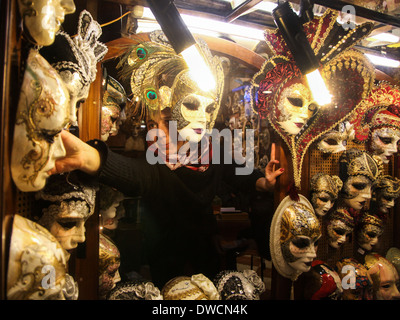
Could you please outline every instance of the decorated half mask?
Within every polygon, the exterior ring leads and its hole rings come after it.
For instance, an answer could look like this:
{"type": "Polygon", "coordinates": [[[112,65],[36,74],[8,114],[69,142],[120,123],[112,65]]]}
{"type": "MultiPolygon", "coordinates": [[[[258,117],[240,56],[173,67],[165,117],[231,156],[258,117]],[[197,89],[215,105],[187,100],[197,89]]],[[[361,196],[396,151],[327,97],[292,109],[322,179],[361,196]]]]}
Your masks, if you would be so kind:
{"type": "Polygon", "coordinates": [[[343,294],[342,296],[343,300],[372,300],[372,281],[364,265],[360,264],[359,262],[352,258],[344,258],[337,262],[335,268],[341,279],[342,280],[343,294]]]}
{"type": "Polygon", "coordinates": [[[261,278],[257,274],[254,270],[246,270],[240,271],[228,270],[219,272],[213,281],[221,297],[221,300],[260,300],[260,296],[265,290],[265,285],[261,278]]]}
{"type": "Polygon", "coordinates": [[[331,247],[336,249],[340,248],[343,244],[347,242],[349,237],[352,233],[354,229],[355,225],[354,218],[347,210],[343,208],[339,208],[329,214],[326,227],[327,229],[327,235],[328,243],[331,247]]]}
{"type": "Polygon", "coordinates": [[[385,82],[381,82],[374,86],[367,98],[363,100],[360,104],[359,112],[353,113],[349,121],[354,125],[355,131],[355,142],[360,143],[367,143],[368,149],[372,154],[377,155],[381,158],[383,162],[387,164],[391,158],[393,154],[397,153],[398,149],[397,145],[400,138],[400,91],[397,87],[385,82]]]}
{"type": "Polygon", "coordinates": [[[115,229],[117,224],[117,219],[122,217],[117,217],[117,209],[121,204],[125,196],[119,191],[109,186],[104,184],[100,184],[100,187],[98,192],[99,204],[99,211],[101,218],[101,223],[102,227],[109,229],[115,229]]]}
{"type": "Polygon", "coordinates": [[[271,226],[270,242],[270,246],[272,261],[276,269],[281,275],[294,281],[302,273],[310,270],[312,261],[316,258],[317,242],[321,235],[320,223],[315,215],[313,207],[304,196],[300,195],[300,201],[294,201],[288,196],[281,202],[274,214],[271,226]]]}
{"type": "Polygon", "coordinates": [[[47,172],[54,168],[56,160],[65,156],[66,152],[59,133],[70,123],[69,95],[59,75],[36,50],[31,50],[28,57],[19,99],[14,130],[11,164],[11,172],[13,180],[20,191],[27,192],[38,191],[44,187],[49,176],[47,172]]]}
{"type": "Polygon", "coordinates": [[[220,296],[213,282],[202,274],[197,274],[190,277],[186,276],[182,276],[176,277],[168,281],[164,286],[161,291],[164,300],[220,300],[220,296]]]}
{"type": "Polygon", "coordinates": [[[364,264],[368,271],[368,273],[372,280],[373,286],[373,292],[374,300],[400,300],[400,294],[399,289],[400,282],[399,275],[394,265],[389,261],[380,255],[375,253],[370,253],[365,256],[365,260],[364,264]]]}
{"type": "Polygon", "coordinates": [[[152,282],[143,280],[138,280],[134,281],[129,281],[121,282],[117,283],[115,287],[111,290],[106,300],[163,300],[163,296],[162,296],[160,291],[152,282]]]}
{"type": "Polygon", "coordinates": [[[77,125],[77,108],[80,102],[84,101],[88,96],[91,83],[95,80],[97,71],[97,63],[103,59],[108,50],[105,44],[98,41],[102,31],[100,25],[92,17],[88,11],[84,10],[80,14],[77,35],[73,38],[64,32],[58,32],[55,39],[54,43],[50,46],[42,48],[40,52],[53,67],[57,70],[66,86],[70,95],[70,117],[73,124],[77,125]]]}
{"type": "Polygon", "coordinates": [[[220,106],[224,82],[224,78],[222,65],[218,57],[213,57],[207,45],[199,39],[198,44],[201,51],[216,80],[217,87],[207,92],[202,91],[190,76],[187,66],[183,58],[175,53],[164,34],[158,30],[149,34],[151,42],[145,42],[131,48],[121,61],[118,67],[122,67],[121,78],[130,78],[131,87],[134,97],[138,97],[147,106],[145,111],[147,120],[159,121],[161,112],[166,116],[166,120],[172,120],[177,122],[177,129],[183,139],[195,142],[199,142],[206,132],[210,132],[214,125],[220,106]]]}
{"type": "Polygon", "coordinates": [[[116,245],[110,238],[103,234],[99,234],[99,295],[101,299],[105,299],[110,291],[112,290],[121,279],[119,272],[120,262],[120,253],[116,245]]]}
{"type": "Polygon", "coordinates": [[[127,98],[125,90],[121,84],[113,78],[107,75],[106,87],[105,91],[103,95],[103,102],[101,112],[101,141],[107,141],[109,136],[114,136],[118,134],[119,127],[123,119],[124,121],[124,109],[127,102],[127,98]]]}
{"type": "Polygon", "coordinates": [[[39,46],[46,46],[51,45],[54,41],[56,32],[59,30],[61,25],[64,21],[65,15],[75,13],[76,8],[73,0],[38,0],[34,1],[22,0],[18,0],[18,4],[20,15],[23,20],[24,32],[28,40],[39,46]]]}
{"type": "Polygon", "coordinates": [[[71,276],[67,273],[69,254],[63,249],[55,238],[51,235],[49,231],[36,223],[18,215],[14,215],[13,221],[9,255],[7,281],[7,300],[76,300],[78,297],[78,289],[77,285],[71,276]]]}
{"type": "Polygon", "coordinates": [[[339,197],[345,207],[351,208],[358,211],[364,208],[372,196],[372,183],[380,176],[383,171],[381,159],[375,156],[371,157],[368,153],[357,149],[350,149],[342,154],[339,160],[340,165],[339,172],[339,177],[344,182],[339,197]]]}
{"type": "Polygon", "coordinates": [[[310,187],[311,197],[311,202],[315,211],[318,216],[325,216],[328,212],[333,206],[335,202],[338,197],[338,194],[343,184],[339,177],[335,175],[330,175],[322,173],[316,173],[311,179],[310,187]]]}
{"type": "Polygon", "coordinates": [[[364,214],[360,220],[357,226],[357,242],[360,247],[368,252],[373,251],[375,246],[379,243],[379,237],[383,234],[383,221],[376,217],[369,214],[364,214]]]}
{"type": "Polygon", "coordinates": [[[355,132],[352,125],[347,121],[339,124],[337,129],[328,132],[323,135],[319,141],[317,145],[318,149],[324,153],[330,154],[331,153],[338,153],[346,150],[347,143],[353,140],[355,132]]]}
{"type": "Polygon", "coordinates": [[[254,97],[255,108],[261,119],[268,119],[272,127],[282,138],[288,147],[291,154],[293,165],[295,186],[300,190],[301,184],[301,170],[304,157],[310,145],[345,121],[356,109],[358,105],[368,94],[373,84],[375,75],[374,67],[363,54],[350,48],[369,33],[372,29],[373,25],[369,23],[362,24],[353,29],[346,30],[337,22],[338,12],[327,9],[322,16],[318,16],[303,25],[304,31],[321,66],[320,71],[332,97],[332,103],[321,108],[313,100],[305,75],[302,75],[279,29],[265,34],[267,44],[275,55],[265,62],[258,73],[253,76],[251,93],[254,97]]]}
{"type": "Polygon", "coordinates": [[[39,200],[38,206],[41,211],[37,216],[38,223],[50,231],[60,243],[64,249],[69,250],[76,248],[78,244],[85,242],[85,224],[87,219],[94,213],[95,201],[97,186],[93,183],[83,183],[84,180],[80,178],[77,172],[75,171],[65,174],[53,175],[49,178],[45,188],[35,194],[36,200],[39,200]]]}
{"type": "Polygon", "coordinates": [[[309,272],[305,273],[306,284],[304,290],[304,300],[341,300],[343,289],[341,284],[341,280],[339,276],[335,270],[325,263],[319,260],[314,260],[311,268],[309,272]]]}
{"type": "Polygon", "coordinates": [[[400,275],[400,249],[396,248],[397,247],[393,247],[389,249],[386,254],[386,259],[392,263],[395,267],[399,275],[400,275]]]}
{"type": "Polygon", "coordinates": [[[378,178],[374,183],[372,187],[372,196],[370,210],[372,213],[383,218],[386,218],[388,214],[390,209],[394,207],[395,201],[400,195],[400,179],[387,175],[378,178]]]}

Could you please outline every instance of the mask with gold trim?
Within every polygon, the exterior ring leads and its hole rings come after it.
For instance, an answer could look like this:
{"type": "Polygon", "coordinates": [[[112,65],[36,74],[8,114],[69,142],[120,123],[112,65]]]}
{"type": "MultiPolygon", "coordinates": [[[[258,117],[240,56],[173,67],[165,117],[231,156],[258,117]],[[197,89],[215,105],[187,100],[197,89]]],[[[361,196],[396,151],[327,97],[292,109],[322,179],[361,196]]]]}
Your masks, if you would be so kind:
{"type": "Polygon", "coordinates": [[[330,154],[331,153],[338,153],[346,150],[347,143],[354,139],[355,132],[353,126],[347,121],[339,124],[337,130],[330,131],[323,135],[317,144],[317,148],[324,153],[330,154]]]}
{"type": "Polygon", "coordinates": [[[311,178],[310,187],[311,198],[311,202],[314,208],[315,212],[318,216],[322,216],[326,215],[333,206],[338,197],[339,192],[343,185],[343,183],[338,176],[334,175],[330,175],[323,173],[317,173],[311,178]]]}
{"type": "Polygon", "coordinates": [[[353,231],[355,226],[355,221],[353,216],[346,209],[342,208],[338,208],[329,214],[326,226],[328,243],[332,248],[337,249],[343,246],[347,242],[353,231]]]}
{"type": "Polygon", "coordinates": [[[357,230],[356,234],[357,238],[357,242],[360,247],[368,252],[373,251],[375,246],[378,244],[380,236],[383,234],[383,221],[377,217],[366,213],[362,217],[359,222],[357,226],[357,230]]]}
{"type": "Polygon", "coordinates": [[[103,234],[99,234],[99,293],[100,299],[105,299],[110,291],[112,290],[121,279],[119,272],[120,262],[120,253],[116,245],[110,238],[103,234]]]}

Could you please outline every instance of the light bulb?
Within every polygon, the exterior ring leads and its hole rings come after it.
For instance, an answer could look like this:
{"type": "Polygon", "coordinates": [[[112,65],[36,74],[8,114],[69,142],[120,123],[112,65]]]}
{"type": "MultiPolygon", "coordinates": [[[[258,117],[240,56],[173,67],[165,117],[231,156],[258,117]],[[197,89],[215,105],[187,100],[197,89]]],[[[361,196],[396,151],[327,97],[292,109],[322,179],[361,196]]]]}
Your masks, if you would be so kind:
{"type": "Polygon", "coordinates": [[[192,79],[197,83],[201,90],[206,91],[210,91],[216,88],[216,81],[210,69],[206,63],[204,58],[200,52],[197,45],[192,45],[181,52],[181,53],[189,68],[189,72],[192,79]]]}
{"type": "Polygon", "coordinates": [[[313,99],[321,106],[323,106],[330,103],[332,98],[318,69],[315,70],[307,74],[306,75],[309,87],[313,96],[313,99]]]}

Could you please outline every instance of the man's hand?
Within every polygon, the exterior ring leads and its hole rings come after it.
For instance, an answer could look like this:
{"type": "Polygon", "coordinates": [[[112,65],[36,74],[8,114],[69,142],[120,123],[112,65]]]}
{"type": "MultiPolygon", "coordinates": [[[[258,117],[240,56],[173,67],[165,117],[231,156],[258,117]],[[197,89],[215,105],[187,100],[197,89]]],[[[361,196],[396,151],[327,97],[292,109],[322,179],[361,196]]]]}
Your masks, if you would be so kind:
{"type": "Polygon", "coordinates": [[[66,151],[66,157],[56,160],[54,168],[47,173],[54,174],[67,172],[75,170],[80,170],[85,172],[89,174],[95,174],[100,167],[100,156],[98,151],[94,148],[84,142],[77,137],[66,130],[62,130],[60,134],[63,142],[64,147],[66,151]]]}

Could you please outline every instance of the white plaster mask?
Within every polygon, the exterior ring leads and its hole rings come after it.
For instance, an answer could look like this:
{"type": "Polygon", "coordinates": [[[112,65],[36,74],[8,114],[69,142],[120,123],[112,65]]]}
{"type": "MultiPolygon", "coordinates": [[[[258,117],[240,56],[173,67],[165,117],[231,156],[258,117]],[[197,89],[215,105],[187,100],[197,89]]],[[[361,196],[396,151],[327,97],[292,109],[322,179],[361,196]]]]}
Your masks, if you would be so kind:
{"type": "Polygon", "coordinates": [[[317,192],[313,193],[313,194],[311,202],[315,211],[315,213],[319,216],[325,216],[328,212],[333,206],[335,202],[336,199],[330,194],[329,193],[324,191],[319,191],[321,192],[317,192]]]}
{"type": "Polygon", "coordinates": [[[36,0],[34,1],[18,0],[19,11],[29,35],[36,44],[40,46],[47,46],[52,44],[54,40],[56,32],[59,30],[61,25],[64,21],[65,15],[75,13],[76,8],[73,0],[36,0]]]}
{"type": "Polygon", "coordinates": [[[301,83],[296,83],[282,90],[277,107],[280,112],[278,119],[278,123],[282,128],[286,132],[290,135],[297,135],[314,113],[318,106],[312,99],[311,93],[308,87],[301,83]]]}
{"type": "Polygon", "coordinates": [[[31,50],[28,57],[19,99],[14,132],[11,165],[12,178],[18,189],[24,192],[38,191],[44,187],[48,176],[48,171],[54,168],[56,160],[65,156],[66,152],[59,133],[70,123],[69,112],[69,94],[58,74],[37,51],[31,50]]]}
{"type": "Polygon", "coordinates": [[[371,134],[371,149],[374,154],[379,156],[386,165],[390,160],[393,154],[397,153],[398,149],[398,143],[400,139],[400,130],[388,127],[385,127],[374,130],[371,134]]]}

